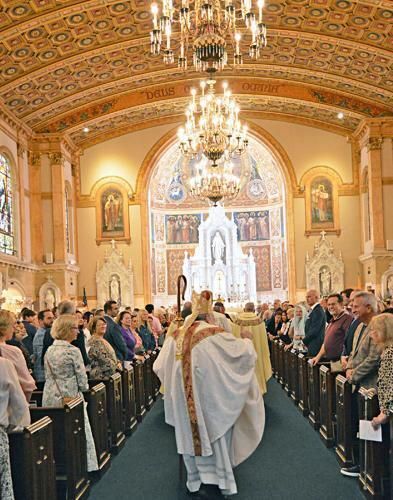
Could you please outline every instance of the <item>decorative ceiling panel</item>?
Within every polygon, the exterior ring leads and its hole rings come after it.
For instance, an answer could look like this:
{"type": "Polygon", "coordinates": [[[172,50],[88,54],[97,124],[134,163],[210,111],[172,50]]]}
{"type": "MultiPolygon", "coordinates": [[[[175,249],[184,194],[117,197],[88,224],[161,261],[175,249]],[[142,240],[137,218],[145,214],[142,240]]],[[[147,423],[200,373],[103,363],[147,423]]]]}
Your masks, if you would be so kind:
{"type": "MultiPolygon", "coordinates": [[[[186,75],[173,66],[165,67],[160,56],[151,56],[149,50],[149,34],[151,23],[148,0],[119,1],[115,0],[91,0],[87,1],[63,0],[0,0],[0,100],[13,114],[38,131],[49,127],[72,110],[90,108],[139,88],[200,77],[190,70],[186,75]]],[[[266,0],[265,19],[268,29],[268,44],[259,61],[251,61],[245,58],[245,65],[238,69],[228,68],[222,75],[230,77],[254,77],[320,86],[322,90],[341,93],[369,101],[370,105],[393,107],[393,0],[266,0]]],[[[249,42],[247,34],[243,39],[244,47],[249,42]]]]}

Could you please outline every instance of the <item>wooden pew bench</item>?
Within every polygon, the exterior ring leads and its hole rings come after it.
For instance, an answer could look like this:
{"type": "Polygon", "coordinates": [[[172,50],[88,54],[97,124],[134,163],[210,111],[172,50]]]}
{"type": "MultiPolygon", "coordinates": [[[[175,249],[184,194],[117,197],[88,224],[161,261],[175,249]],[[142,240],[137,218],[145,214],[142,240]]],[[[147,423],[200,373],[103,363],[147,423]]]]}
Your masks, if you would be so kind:
{"type": "Polygon", "coordinates": [[[309,414],[309,381],[308,374],[309,366],[307,360],[309,359],[302,353],[298,353],[298,367],[299,377],[298,375],[299,383],[299,400],[298,405],[299,409],[306,418],[309,414]]]}
{"type": "Polygon", "coordinates": [[[134,368],[135,393],[136,418],[138,422],[141,422],[146,414],[145,401],[144,376],[143,362],[138,360],[133,362],[134,368]]]}
{"type": "Polygon", "coordinates": [[[11,469],[12,475],[14,494],[16,500],[52,500],[56,498],[56,477],[53,444],[53,425],[52,420],[46,416],[24,428],[22,432],[13,433],[9,434],[10,454],[11,469]]]}
{"type": "Polygon", "coordinates": [[[291,397],[295,404],[298,404],[299,400],[299,380],[298,357],[298,353],[294,348],[287,352],[289,353],[289,378],[288,393],[290,397],[291,397]]]}
{"type": "Polygon", "coordinates": [[[127,437],[132,434],[136,428],[137,424],[136,414],[135,393],[134,368],[131,364],[131,366],[126,366],[121,373],[122,388],[123,402],[123,420],[124,432],[127,437]]]}
{"type": "MultiPolygon", "coordinates": [[[[360,440],[360,471],[359,484],[363,493],[367,498],[378,499],[390,499],[389,470],[389,450],[390,444],[389,429],[389,425],[382,426],[383,434],[383,443],[379,442],[360,440]]],[[[359,409],[359,416],[360,420],[370,420],[379,414],[379,408],[378,399],[375,391],[360,388],[359,393],[359,398],[360,402],[359,409]]]]}
{"type": "Polygon", "coordinates": [[[309,394],[308,392],[309,400],[309,413],[308,418],[310,423],[315,430],[319,430],[320,426],[320,375],[319,377],[320,367],[325,363],[319,363],[312,366],[308,362],[308,380],[309,394]]]}
{"type": "Polygon", "coordinates": [[[116,373],[107,380],[102,381],[94,380],[89,380],[89,386],[92,387],[100,383],[104,383],[106,390],[106,408],[108,423],[108,429],[110,448],[111,453],[118,453],[125,443],[124,427],[123,420],[123,409],[122,386],[122,382],[120,373],[116,373]]]}
{"type": "Polygon", "coordinates": [[[152,363],[152,359],[151,355],[147,355],[143,364],[144,389],[144,394],[145,398],[144,403],[146,409],[149,411],[153,404],[153,391],[154,393],[153,384],[153,376],[152,363]]]}
{"type": "Polygon", "coordinates": [[[78,500],[87,497],[89,492],[90,484],[87,471],[87,460],[86,443],[84,419],[84,402],[81,397],[76,397],[62,408],[58,407],[42,407],[30,408],[32,422],[34,423],[45,417],[49,417],[53,423],[53,448],[56,467],[56,477],[57,499],[74,499],[78,500]]]}
{"type": "Polygon", "coordinates": [[[333,447],[335,443],[336,427],[336,404],[335,383],[335,379],[338,374],[336,373],[332,373],[329,365],[321,365],[319,371],[320,399],[320,426],[319,433],[322,440],[328,448],[333,447]]]}
{"type": "Polygon", "coordinates": [[[95,445],[99,469],[97,475],[102,476],[110,466],[111,462],[111,455],[109,450],[108,429],[106,394],[106,386],[101,382],[89,388],[89,391],[84,393],[84,397],[87,404],[87,410],[95,445]]]}
{"type": "Polygon", "coordinates": [[[336,397],[336,442],[335,453],[342,467],[349,467],[353,465],[352,448],[352,386],[343,375],[339,374],[335,379],[336,397]]]}

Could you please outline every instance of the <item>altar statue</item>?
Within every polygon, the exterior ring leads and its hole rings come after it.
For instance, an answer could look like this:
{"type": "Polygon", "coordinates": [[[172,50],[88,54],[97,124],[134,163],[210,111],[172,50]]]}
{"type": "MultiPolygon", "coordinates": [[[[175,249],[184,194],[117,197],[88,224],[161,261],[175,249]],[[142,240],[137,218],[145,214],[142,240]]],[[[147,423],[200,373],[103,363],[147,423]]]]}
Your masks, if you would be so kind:
{"type": "Polygon", "coordinates": [[[55,297],[51,289],[48,289],[45,295],[45,300],[44,298],[45,306],[46,308],[51,310],[54,308],[55,304],[55,297]]]}
{"type": "Polygon", "coordinates": [[[212,241],[212,250],[213,256],[215,260],[222,260],[224,255],[225,244],[220,233],[217,231],[212,241]]]}
{"type": "Polygon", "coordinates": [[[113,300],[117,302],[119,302],[120,295],[119,287],[120,289],[118,279],[114,276],[113,276],[110,283],[110,294],[111,300],[113,300]]]}

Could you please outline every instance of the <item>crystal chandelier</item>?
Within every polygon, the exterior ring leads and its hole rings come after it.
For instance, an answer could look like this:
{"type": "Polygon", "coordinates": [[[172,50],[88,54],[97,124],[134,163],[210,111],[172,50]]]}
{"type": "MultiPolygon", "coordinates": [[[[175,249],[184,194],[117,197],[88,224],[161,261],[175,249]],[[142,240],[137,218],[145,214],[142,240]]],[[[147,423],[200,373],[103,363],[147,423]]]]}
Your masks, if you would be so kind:
{"type": "Polygon", "coordinates": [[[183,69],[187,69],[187,54],[190,44],[192,48],[193,62],[196,70],[212,72],[222,70],[228,61],[228,45],[232,46],[234,65],[240,65],[244,61],[240,49],[240,42],[241,36],[237,26],[241,17],[251,36],[251,42],[249,48],[249,56],[255,59],[259,57],[260,51],[267,43],[267,33],[266,26],[263,22],[263,9],[265,0],[257,0],[256,4],[251,0],[196,0],[192,2],[188,0],[177,0],[182,3],[178,8],[174,7],[173,0],[161,0],[162,4],[160,9],[158,3],[152,3],[151,8],[153,19],[153,28],[150,34],[151,40],[151,52],[159,55],[164,39],[163,57],[165,64],[173,64],[175,60],[175,55],[171,45],[172,29],[175,23],[180,24],[180,48],[178,56],[178,66],[183,69]]]}
{"type": "Polygon", "coordinates": [[[196,89],[191,89],[192,100],[186,110],[187,119],[184,127],[178,129],[178,137],[182,154],[187,158],[194,158],[201,154],[212,162],[212,167],[217,167],[219,160],[223,159],[227,161],[236,155],[241,155],[246,149],[248,145],[247,132],[247,127],[242,125],[238,117],[240,109],[232,97],[226,82],[223,83],[224,96],[216,96],[214,88],[215,80],[201,81],[201,96],[197,100],[196,89]]]}
{"type": "Polygon", "coordinates": [[[241,181],[239,177],[233,174],[233,167],[232,163],[227,161],[221,162],[218,166],[214,167],[208,165],[205,158],[196,167],[197,173],[189,181],[188,189],[191,195],[196,198],[202,200],[210,200],[216,207],[218,202],[224,199],[229,200],[233,199],[239,194],[241,187],[241,181]]]}

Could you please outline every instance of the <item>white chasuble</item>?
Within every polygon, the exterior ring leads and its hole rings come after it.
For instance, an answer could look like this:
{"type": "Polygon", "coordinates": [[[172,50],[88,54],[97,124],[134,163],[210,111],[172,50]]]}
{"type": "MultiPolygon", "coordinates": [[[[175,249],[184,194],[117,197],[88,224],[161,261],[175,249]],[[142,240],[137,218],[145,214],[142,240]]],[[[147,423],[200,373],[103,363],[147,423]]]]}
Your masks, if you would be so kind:
{"type": "Polygon", "coordinates": [[[165,388],[164,406],[166,423],[174,426],[178,453],[183,455],[188,473],[187,487],[191,491],[197,491],[201,483],[216,484],[227,494],[233,494],[237,491],[232,469],[251,455],[258,445],[262,437],[265,423],[264,405],[255,375],[256,354],[252,342],[247,339],[237,339],[232,335],[204,321],[197,321],[184,334],[181,355],[176,355],[178,337],[176,333],[166,341],[153,367],[165,388]]]}

